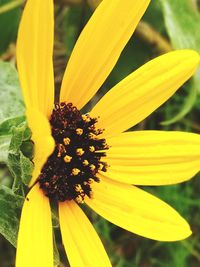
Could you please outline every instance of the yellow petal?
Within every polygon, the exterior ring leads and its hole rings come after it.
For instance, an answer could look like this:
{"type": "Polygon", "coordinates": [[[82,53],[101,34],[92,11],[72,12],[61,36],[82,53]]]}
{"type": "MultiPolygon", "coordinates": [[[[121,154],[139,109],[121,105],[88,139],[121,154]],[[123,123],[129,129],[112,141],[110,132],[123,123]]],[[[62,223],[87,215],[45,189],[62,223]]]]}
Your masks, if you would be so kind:
{"type": "Polygon", "coordinates": [[[125,131],[145,118],[174,94],[177,89],[193,75],[199,64],[199,56],[195,51],[189,50],[180,50],[165,54],[147,63],[123,80],[107,93],[97,104],[91,112],[92,117],[100,116],[99,123],[99,127],[105,128],[105,136],[112,136],[125,131]]]}
{"type": "Polygon", "coordinates": [[[65,248],[71,267],[91,267],[95,266],[100,267],[104,266],[107,267],[111,267],[111,265],[104,248],[96,232],[90,222],[86,216],[76,203],[72,201],[67,201],[59,204],[59,210],[60,224],[62,236],[63,241],[65,248]]]}
{"type": "Polygon", "coordinates": [[[35,182],[39,175],[42,168],[50,154],[53,152],[55,145],[54,139],[51,135],[51,130],[49,122],[45,116],[41,113],[36,110],[32,109],[28,109],[26,113],[28,122],[28,124],[32,132],[32,136],[31,139],[33,140],[34,144],[34,158],[33,160],[34,164],[34,168],[30,185],[31,185],[35,182]]]}
{"type": "Polygon", "coordinates": [[[52,233],[51,212],[48,198],[44,196],[43,192],[39,189],[38,185],[35,185],[28,194],[24,203],[21,216],[20,225],[18,236],[17,250],[16,261],[16,267],[39,267],[43,266],[48,267],[53,267],[53,242],[52,233]]]}
{"type": "Polygon", "coordinates": [[[61,101],[71,102],[80,109],[91,99],[103,83],[116,63],[124,47],[133,33],[140,19],[144,13],[150,1],[151,0],[136,0],[132,1],[128,0],[104,0],[98,7],[81,34],[75,46],[68,64],[64,77],[61,89],[61,95],[60,97],[61,101]]]}
{"type": "Polygon", "coordinates": [[[23,13],[18,33],[17,48],[17,62],[20,80],[23,92],[25,103],[27,108],[33,108],[37,109],[44,114],[48,116],[51,114],[54,100],[54,89],[53,66],[53,62],[52,58],[53,52],[53,33],[54,29],[53,8],[53,0],[28,0],[23,13]]]}
{"type": "Polygon", "coordinates": [[[141,185],[159,185],[179,183],[189,179],[197,173],[200,169],[200,135],[189,133],[179,132],[149,131],[138,131],[134,132],[129,132],[121,134],[119,136],[108,138],[107,141],[111,147],[107,152],[106,162],[110,165],[106,173],[106,176],[112,179],[125,183],[141,185]]]}
{"type": "Polygon", "coordinates": [[[185,220],[173,209],[165,203],[152,195],[136,187],[112,181],[108,179],[101,177],[101,182],[97,184],[96,182],[93,187],[94,195],[94,199],[87,199],[86,202],[92,209],[111,222],[129,231],[148,238],[163,241],[174,241],[183,239],[189,236],[191,233],[189,226],[185,220]]]}

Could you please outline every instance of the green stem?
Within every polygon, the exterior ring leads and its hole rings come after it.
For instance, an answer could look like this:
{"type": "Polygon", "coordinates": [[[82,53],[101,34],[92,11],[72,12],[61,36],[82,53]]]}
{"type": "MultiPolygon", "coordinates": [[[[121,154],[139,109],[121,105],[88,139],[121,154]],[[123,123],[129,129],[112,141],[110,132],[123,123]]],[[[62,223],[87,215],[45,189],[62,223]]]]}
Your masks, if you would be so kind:
{"type": "Polygon", "coordinates": [[[198,251],[194,249],[192,245],[187,241],[182,241],[183,246],[188,250],[191,254],[192,255],[199,261],[200,261],[200,255],[198,251]]]}
{"type": "Polygon", "coordinates": [[[4,5],[0,7],[0,14],[7,12],[11,10],[24,3],[24,0],[16,0],[12,2],[4,5]]]}

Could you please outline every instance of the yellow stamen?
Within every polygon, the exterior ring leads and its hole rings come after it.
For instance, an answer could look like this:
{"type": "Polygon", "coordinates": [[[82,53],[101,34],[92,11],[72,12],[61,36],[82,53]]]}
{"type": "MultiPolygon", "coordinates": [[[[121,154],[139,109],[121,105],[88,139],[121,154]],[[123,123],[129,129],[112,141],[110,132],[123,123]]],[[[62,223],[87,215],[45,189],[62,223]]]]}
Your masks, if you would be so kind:
{"type": "Polygon", "coordinates": [[[63,141],[65,145],[69,145],[70,143],[70,138],[66,137],[68,138],[64,138],[63,141]]]}
{"type": "Polygon", "coordinates": [[[77,150],[76,148],[76,153],[78,156],[82,156],[84,154],[84,150],[82,148],[78,148],[77,150]]]}
{"type": "Polygon", "coordinates": [[[83,163],[84,166],[88,166],[89,164],[90,163],[86,160],[84,160],[83,163]]]}
{"type": "Polygon", "coordinates": [[[75,199],[78,204],[83,204],[84,203],[83,199],[80,195],[75,198],[75,199]]]}
{"type": "Polygon", "coordinates": [[[88,137],[91,139],[95,139],[96,135],[92,133],[89,133],[88,137]]]}
{"type": "Polygon", "coordinates": [[[78,183],[75,187],[75,191],[78,192],[79,192],[83,191],[81,185],[79,184],[78,183]]]}
{"type": "Polygon", "coordinates": [[[96,168],[96,166],[92,164],[89,166],[91,171],[94,171],[96,168]]]}
{"type": "Polygon", "coordinates": [[[72,157],[68,155],[67,154],[64,158],[64,161],[67,163],[71,162],[72,157]]]}
{"type": "Polygon", "coordinates": [[[82,135],[83,133],[83,129],[79,128],[76,129],[76,134],[78,135],[82,135]]]}
{"type": "Polygon", "coordinates": [[[89,122],[91,120],[89,116],[90,115],[82,115],[82,119],[87,122],[89,122]]]}
{"type": "Polygon", "coordinates": [[[89,149],[90,152],[94,152],[95,151],[95,147],[94,146],[90,146],[89,149]]]}
{"type": "Polygon", "coordinates": [[[71,174],[75,176],[79,174],[80,172],[81,171],[77,168],[73,168],[72,171],[72,173],[71,174]]]}

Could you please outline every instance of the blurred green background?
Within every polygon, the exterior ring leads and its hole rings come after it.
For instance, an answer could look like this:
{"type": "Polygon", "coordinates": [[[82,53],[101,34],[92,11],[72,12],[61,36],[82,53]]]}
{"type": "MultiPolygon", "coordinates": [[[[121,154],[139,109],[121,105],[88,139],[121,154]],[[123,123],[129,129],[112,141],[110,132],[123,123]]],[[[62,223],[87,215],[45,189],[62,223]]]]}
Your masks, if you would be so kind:
{"type": "MultiPolygon", "coordinates": [[[[196,267],[200,266],[200,177],[196,177],[187,183],[177,185],[144,188],[166,201],[179,211],[189,222],[193,231],[193,235],[185,241],[170,243],[158,242],[139,237],[111,224],[87,209],[86,212],[92,221],[103,242],[114,267],[196,267]]],[[[200,51],[200,1],[196,0],[152,0],[147,12],[138,26],[136,31],[124,50],[119,61],[104,85],[89,105],[93,105],[99,98],[115,84],[142,64],[157,56],[173,49],[190,48],[200,51]]],[[[76,40],[85,24],[100,1],[96,0],[55,0],[55,36],[54,59],[56,89],[58,93],[66,64],[76,40]]],[[[176,95],[144,121],[134,128],[141,129],[183,130],[200,133],[200,73],[197,73],[176,95]]],[[[15,64],[15,48],[17,31],[21,14],[25,1],[21,0],[0,0],[0,60],[15,64]]],[[[6,235],[0,227],[0,231],[4,236],[0,235],[0,267],[14,267],[15,248],[5,239],[6,235]]],[[[12,167],[8,168],[3,161],[0,165],[0,185],[12,186],[12,167]]],[[[61,243],[59,229],[55,228],[60,261],[59,266],[69,266],[61,243]]],[[[2,128],[0,128],[0,148],[2,148],[1,138],[2,128]]],[[[7,89],[0,82],[0,90],[7,89]]],[[[0,217],[6,214],[2,214],[0,198],[0,217]]],[[[20,213],[19,204],[15,210],[20,213]]],[[[0,75],[0,80],[4,77],[0,75]]],[[[3,72],[3,66],[0,70],[3,72]]],[[[0,102],[1,106],[3,98],[0,102]]],[[[26,141],[27,137],[22,141],[26,141]]]]}

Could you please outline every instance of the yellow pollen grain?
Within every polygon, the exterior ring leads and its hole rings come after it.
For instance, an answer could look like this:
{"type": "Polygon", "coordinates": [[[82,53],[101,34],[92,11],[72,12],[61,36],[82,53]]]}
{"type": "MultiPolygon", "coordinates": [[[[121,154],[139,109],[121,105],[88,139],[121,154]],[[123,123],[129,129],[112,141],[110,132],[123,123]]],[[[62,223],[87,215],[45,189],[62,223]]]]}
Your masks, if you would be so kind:
{"type": "Polygon", "coordinates": [[[78,156],[82,156],[84,154],[84,150],[82,148],[78,148],[76,149],[76,153],[78,156]]]}
{"type": "Polygon", "coordinates": [[[91,178],[89,178],[88,181],[89,184],[91,184],[95,181],[91,178]]]}
{"type": "Polygon", "coordinates": [[[82,119],[86,122],[90,122],[91,119],[90,119],[89,115],[82,115],[82,119]]]}
{"type": "Polygon", "coordinates": [[[96,168],[96,166],[92,164],[89,166],[91,171],[94,171],[96,168]]]}
{"type": "Polygon", "coordinates": [[[67,163],[71,162],[72,157],[68,155],[67,154],[64,158],[64,161],[67,163]]]}
{"type": "Polygon", "coordinates": [[[96,135],[92,133],[89,133],[88,137],[91,139],[95,139],[96,135]]]}
{"type": "Polygon", "coordinates": [[[75,199],[78,204],[83,204],[84,203],[83,199],[80,195],[75,198],[75,199]]]}
{"type": "Polygon", "coordinates": [[[71,174],[75,176],[79,174],[80,172],[81,171],[77,168],[73,168],[71,174]]]}
{"type": "Polygon", "coordinates": [[[87,116],[86,115],[82,115],[82,119],[85,121],[87,118],[87,116]]]}
{"type": "Polygon", "coordinates": [[[75,187],[75,191],[78,192],[79,192],[83,191],[81,185],[79,184],[78,183],[75,187]]]}
{"type": "Polygon", "coordinates": [[[71,138],[66,137],[68,138],[64,138],[63,141],[65,145],[69,145],[71,140],[69,139],[71,138]]]}
{"type": "Polygon", "coordinates": [[[76,129],[76,134],[78,135],[82,135],[83,133],[83,129],[79,128],[76,129]]]}
{"type": "Polygon", "coordinates": [[[89,149],[90,152],[94,152],[95,151],[95,147],[94,146],[90,146],[89,149]]]}
{"type": "Polygon", "coordinates": [[[83,163],[84,166],[88,166],[89,164],[90,163],[86,160],[84,160],[83,163]]]}

